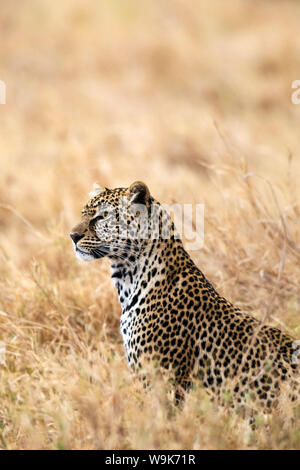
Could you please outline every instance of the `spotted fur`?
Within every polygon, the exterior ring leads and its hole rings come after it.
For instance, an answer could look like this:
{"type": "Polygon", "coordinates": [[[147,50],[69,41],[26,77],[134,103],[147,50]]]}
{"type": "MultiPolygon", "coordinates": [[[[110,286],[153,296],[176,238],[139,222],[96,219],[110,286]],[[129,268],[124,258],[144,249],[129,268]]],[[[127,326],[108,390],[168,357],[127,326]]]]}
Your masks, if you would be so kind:
{"type": "Polygon", "coordinates": [[[264,325],[252,316],[243,312],[219,295],[185,250],[168,214],[152,196],[144,183],[136,182],[128,188],[104,189],[97,187],[82,212],[82,220],[72,231],[71,235],[77,256],[86,261],[106,256],[111,260],[112,275],[122,308],[120,326],[129,365],[135,370],[141,367],[144,360],[156,362],[164,369],[172,370],[177,396],[187,389],[196,377],[215,396],[222,401],[226,393],[228,383],[234,384],[231,388],[234,404],[245,403],[250,398],[266,410],[275,406],[283,382],[290,382],[295,389],[298,371],[293,359],[298,355],[293,338],[278,329],[264,325]],[[151,233],[138,216],[140,211],[129,211],[137,204],[142,206],[148,215],[153,207],[157,209],[152,217],[157,223],[151,233]],[[122,224],[128,228],[127,236],[120,237],[122,224]],[[125,203],[120,209],[120,196],[125,203]],[[111,207],[115,213],[114,219],[110,214],[111,207]]]}

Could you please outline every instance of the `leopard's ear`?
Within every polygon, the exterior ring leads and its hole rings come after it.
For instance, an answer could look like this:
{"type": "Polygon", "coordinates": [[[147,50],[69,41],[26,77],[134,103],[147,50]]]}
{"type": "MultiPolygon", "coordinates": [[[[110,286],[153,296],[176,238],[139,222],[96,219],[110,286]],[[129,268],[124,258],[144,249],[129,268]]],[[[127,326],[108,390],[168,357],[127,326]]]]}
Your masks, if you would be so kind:
{"type": "Polygon", "coordinates": [[[94,197],[100,194],[103,190],[103,189],[99,184],[95,183],[94,183],[93,187],[93,191],[89,193],[90,198],[91,197],[94,197]]]}
{"type": "Polygon", "coordinates": [[[131,185],[128,190],[130,199],[130,203],[135,204],[144,204],[148,206],[150,202],[150,192],[146,184],[140,181],[137,181],[132,184],[131,185]]]}

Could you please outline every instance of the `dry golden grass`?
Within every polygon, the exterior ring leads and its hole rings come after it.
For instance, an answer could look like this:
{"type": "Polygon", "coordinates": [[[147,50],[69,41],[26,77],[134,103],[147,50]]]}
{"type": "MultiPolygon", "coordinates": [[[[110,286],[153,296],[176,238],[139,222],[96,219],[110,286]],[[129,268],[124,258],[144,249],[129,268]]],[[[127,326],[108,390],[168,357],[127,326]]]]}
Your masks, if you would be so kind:
{"type": "Polygon", "coordinates": [[[25,2],[1,2],[0,78],[7,84],[7,105],[0,105],[0,338],[6,345],[6,365],[0,365],[0,447],[11,449],[48,448],[189,449],[300,448],[300,419],[297,409],[292,423],[288,406],[265,422],[258,415],[256,431],[251,431],[237,414],[229,414],[210,403],[204,391],[197,387],[190,393],[182,411],[174,410],[164,393],[165,385],[158,379],[146,394],[128,371],[119,330],[120,307],[109,274],[109,263],[105,260],[82,265],[75,259],[68,233],[78,218],[94,181],[111,187],[127,186],[135,180],[145,180],[156,199],[166,202],[205,203],[205,242],[202,250],[190,254],[220,293],[243,308],[299,337],[300,290],[300,246],[299,203],[300,152],[299,129],[300,106],[291,104],[291,82],[300,78],[299,1],[210,0],[167,0],[163,2],[130,0],[68,0],[61,2],[32,0],[25,2]]]}

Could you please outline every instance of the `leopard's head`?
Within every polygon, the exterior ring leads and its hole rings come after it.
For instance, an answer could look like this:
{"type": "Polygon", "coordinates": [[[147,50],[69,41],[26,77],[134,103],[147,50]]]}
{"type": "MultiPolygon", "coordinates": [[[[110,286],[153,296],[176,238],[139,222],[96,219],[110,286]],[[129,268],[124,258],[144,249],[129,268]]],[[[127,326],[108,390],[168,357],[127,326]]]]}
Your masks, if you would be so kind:
{"type": "Polygon", "coordinates": [[[133,262],[143,246],[149,242],[149,228],[148,223],[152,205],[154,200],[150,195],[148,187],[143,183],[138,181],[132,184],[129,188],[103,189],[99,185],[94,185],[94,189],[87,204],[83,207],[81,221],[73,228],[70,234],[76,254],[79,258],[85,261],[89,261],[106,256],[113,258],[127,260],[133,262]]]}

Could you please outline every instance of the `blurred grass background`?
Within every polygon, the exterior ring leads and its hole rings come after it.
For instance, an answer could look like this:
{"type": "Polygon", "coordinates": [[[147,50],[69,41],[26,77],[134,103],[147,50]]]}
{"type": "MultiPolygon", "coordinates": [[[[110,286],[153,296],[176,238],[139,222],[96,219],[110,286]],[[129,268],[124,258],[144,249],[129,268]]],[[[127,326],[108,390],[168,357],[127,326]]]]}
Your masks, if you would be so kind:
{"type": "Polygon", "coordinates": [[[188,398],[183,412],[171,415],[160,384],[146,395],[132,379],[127,367],[119,330],[120,309],[106,260],[82,265],[74,257],[68,232],[80,217],[80,212],[94,181],[110,187],[129,186],[134,180],[145,180],[154,196],[162,202],[205,203],[205,242],[202,250],[190,254],[223,296],[299,338],[300,274],[299,179],[300,175],[299,106],[291,104],[291,82],[300,78],[299,0],[214,0],[167,0],[163,2],[130,0],[0,1],[0,77],[7,85],[6,105],[0,105],[0,338],[6,344],[6,365],[0,365],[0,448],[300,448],[299,419],[287,425],[287,410],[271,418],[271,425],[258,420],[257,431],[245,430],[240,418],[213,407],[201,390],[195,389],[188,398]]]}

